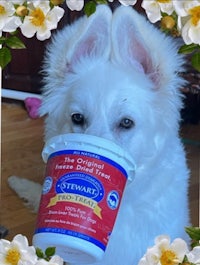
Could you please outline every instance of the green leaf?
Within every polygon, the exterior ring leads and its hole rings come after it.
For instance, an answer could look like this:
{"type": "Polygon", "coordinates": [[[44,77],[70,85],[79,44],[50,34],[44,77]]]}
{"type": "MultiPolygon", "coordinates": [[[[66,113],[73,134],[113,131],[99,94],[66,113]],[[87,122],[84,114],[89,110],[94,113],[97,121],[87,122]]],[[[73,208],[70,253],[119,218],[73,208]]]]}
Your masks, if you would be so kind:
{"type": "Polygon", "coordinates": [[[186,227],[185,230],[192,240],[199,241],[200,239],[200,228],[198,227],[186,227]]]}
{"type": "Polygon", "coordinates": [[[45,251],[45,255],[48,257],[50,257],[54,255],[55,253],[55,249],[57,248],[53,247],[48,247],[45,251]]]}
{"type": "Polygon", "coordinates": [[[183,260],[181,264],[187,264],[189,262],[187,256],[185,255],[183,260]]]}
{"type": "Polygon", "coordinates": [[[9,32],[10,35],[16,35],[18,32],[18,30],[16,30],[12,32],[9,32]]]}
{"type": "MultiPolygon", "coordinates": [[[[193,53],[191,61],[192,65],[196,70],[200,72],[200,52],[198,52],[194,54],[193,53]]],[[[200,241],[200,238],[199,239],[200,241]]]]}
{"type": "Polygon", "coordinates": [[[107,0],[96,0],[96,3],[99,4],[108,4],[107,0]]]}
{"type": "Polygon", "coordinates": [[[1,37],[0,38],[0,44],[4,44],[6,39],[7,38],[3,36],[1,37]]]}
{"type": "Polygon", "coordinates": [[[42,250],[40,248],[36,248],[36,253],[37,257],[42,258],[44,258],[44,254],[42,250]]]}
{"type": "Polygon", "coordinates": [[[191,247],[192,249],[197,246],[200,246],[200,245],[199,241],[194,241],[191,243],[191,247]]]}
{"type": "Polygon", "coordinates": [[[187,54],[191,53],[200,46],[197,44],[191,44],[189,45],[185,45],[181,46],[178,52],[180,53],[187,54]]]}
{"type": "Polygon", "coordinates": [[[88,17],[96,11],[96,3],[92,1],[90,1],[86,3],[84,7],[84,11],[85,13],[88,17]]]}
{"type": "Polygon", "coordinates": [[[2,68],[2,69],[10,62],[12,57],[11,54],[10,50],[6,47],[4,47],[0,49],[0,65],[2,68]]]}
{"type": "Polygon", "coordinates": [[[6,42],[6,44],[9,48],[16,49],[22,49],[26,48],[24,44],[19,38],[15,36],[10,36],[12,37],[7,38],[5,42],[6,42]]]}

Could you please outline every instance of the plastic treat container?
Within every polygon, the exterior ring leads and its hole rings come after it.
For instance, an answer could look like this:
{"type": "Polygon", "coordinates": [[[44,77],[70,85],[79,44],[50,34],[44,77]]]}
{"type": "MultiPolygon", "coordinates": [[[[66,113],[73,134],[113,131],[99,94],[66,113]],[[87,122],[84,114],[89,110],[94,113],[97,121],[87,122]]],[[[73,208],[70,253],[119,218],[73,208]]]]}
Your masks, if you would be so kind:
{"type": "Polygon", "coordinates": [[[134,161],[122,148],[110,141],[94,136],[82,134],[66,134],[54,137],[47,142],[42,153],[43,160],[47,162],[46,171],[37,221],[35,233],[33,237],[33,245],[44,250],[48,247],[52,246],[56,247],[56,254],[62,257],[66,262],[73,263],[92,263],[101,260],[103,256],[116,219],[120,203],[127,180],[131,182],[135,169],[134,161]]]}

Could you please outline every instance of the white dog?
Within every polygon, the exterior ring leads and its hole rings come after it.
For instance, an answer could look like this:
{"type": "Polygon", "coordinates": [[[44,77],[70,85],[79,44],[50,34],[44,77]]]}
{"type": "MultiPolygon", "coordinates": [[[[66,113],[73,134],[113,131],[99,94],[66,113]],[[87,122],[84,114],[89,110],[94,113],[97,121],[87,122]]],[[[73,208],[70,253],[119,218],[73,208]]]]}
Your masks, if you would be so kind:
{"type": "MultiPolygon", "coordinates": [[[[185,154],[178,135],[180,117],[179,112],[182,106],[180,88],[183,84],[183,80],[176,73],[181,70],[182,60],[177,54],[177,48],[173,41],[151,25],[146,19],[129,7],[122,6],[116,9],[113,15],[108,6],[99,6],[94,14],[88,18],[85,16],[55,35],[53,42],[49,47],[44,65],[45,81],[43,104],[41,110],[41,114],[48,114],[46,119],[45,134],[46,140],[53,136],[65,133],[82,133],[99,136],[113,141],[130,153],[137,165],[134,181],[126,188],[115,226],[105,253],[103,260],[95,265],[119,265],[123,264],[136,265],[146,251],[147,247],[154,244],[154,238],[160,234],[168,234],[172,239],[176,237],[186,238],[183,228],[189,224],[187,191],[188,185],[188,170],[186,165],[185,154]]],[[[40,196],[40,187],[37,194],[27,200],[36,201],[40,196]]],[[[16,178],[11,178],[10,183],[15,185],[15,190],[18,184],[16,178]]]]}

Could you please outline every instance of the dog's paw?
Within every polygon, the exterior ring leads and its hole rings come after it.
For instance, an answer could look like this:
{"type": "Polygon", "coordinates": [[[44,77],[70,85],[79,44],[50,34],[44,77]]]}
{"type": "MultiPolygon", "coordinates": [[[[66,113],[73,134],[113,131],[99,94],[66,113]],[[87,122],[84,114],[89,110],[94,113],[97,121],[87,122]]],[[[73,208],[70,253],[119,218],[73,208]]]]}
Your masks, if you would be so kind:
{"type": "Polygon", "coordinates": [[[25,201],[25,205],[30,208],[35,212],[37,212],[39,207],[40,199],[41,195],[42,187],[40,184],[27,179],[16,177],[18,176],[10,176],[8,179],[8,183],[11,189],[15,191],[19,197],[25,201]]]}

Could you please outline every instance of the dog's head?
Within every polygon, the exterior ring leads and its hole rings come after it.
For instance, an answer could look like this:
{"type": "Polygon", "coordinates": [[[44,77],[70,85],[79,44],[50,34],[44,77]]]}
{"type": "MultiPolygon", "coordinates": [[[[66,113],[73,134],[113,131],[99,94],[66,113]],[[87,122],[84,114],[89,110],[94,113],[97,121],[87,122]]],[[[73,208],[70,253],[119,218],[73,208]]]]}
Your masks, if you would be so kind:
{"type": "Polygon", "coordinates": [[[183,81],[177,76],[176,71],[181,69],[182,60],[178,57],[176,47],[171,39],[162,34],[131,8],[122,6],[115,11],[113,15],[107,6],[99,6],[94,14],[88,18],[84,17],[62,31],[55,35],[54,39],[48,50],[44,67],[45,78],[44,97],[41,113],[47,114],[45,135],[47,139],[53,136],[69,132],[78,133],[85,133],[100,136],[114,141],[130,152],[135,158],[138,164],[140,158],[149,157],[164,145],[166,139],[177,133],[181,100],[179,89],[183,81]]]}

